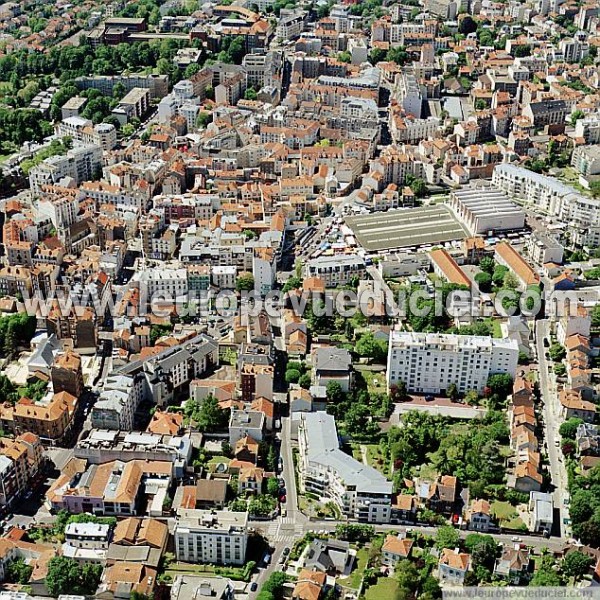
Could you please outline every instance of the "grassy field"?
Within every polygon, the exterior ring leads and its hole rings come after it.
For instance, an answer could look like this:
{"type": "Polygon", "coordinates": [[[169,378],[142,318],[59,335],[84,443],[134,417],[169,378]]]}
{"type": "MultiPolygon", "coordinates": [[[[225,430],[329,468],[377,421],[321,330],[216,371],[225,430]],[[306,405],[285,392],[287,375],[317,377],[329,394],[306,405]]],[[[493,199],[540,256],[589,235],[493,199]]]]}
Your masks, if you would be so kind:
{"type": "Polygon", "coordinates": [[[214,456],[210,459],[208,464],[217,464],[222,463],[229,464],[231,461],[231,459],[225,456],[217,455],[215,456],[214,456]]]}
{"type": "Polygon", "coordinates": [[[368,556],[368,551],[366,548],[362,548],[357,551],[354,570],[352,572],[349,577],[341,579],[339,581],[341,585],[354,589],[358,589],[362,580],[363,574],[367,564],[368,556]]]}
{"type": "Polygon", "coordinates": [[[374,372],[370,370],[361,370],[359,365],[357,365],[356,369],[360,374],[366,383],[368,392],[371,394],[386,393],[386,375],[385,370],[377,372],[374,372]]]}
{"type": "Polygon", "coordinates": [[[515,508],[507,502],[496,501],[491,504],[491,511],[498,519],[502,527],[513,529],[522,529],[525,525],[519,514],[515,508]]]}
{"type": "Polygon", "coordinates": [[[398,587],[396,580],[392,577],[380,577],[377,582],[377,584],[368,588],[365,594],[366,600],[376,600],[391,599],[395,598],[398,587]]]}
{"type": "Polygon", "coordinates": [[[379,445],[373,444],[366,446],[367,450],[367,461],[369,465],[374,468],[381,472],[385,477],[389,476],[388,469],[389,465],[389,461],[385,461],[380,449],[379,445]]]}

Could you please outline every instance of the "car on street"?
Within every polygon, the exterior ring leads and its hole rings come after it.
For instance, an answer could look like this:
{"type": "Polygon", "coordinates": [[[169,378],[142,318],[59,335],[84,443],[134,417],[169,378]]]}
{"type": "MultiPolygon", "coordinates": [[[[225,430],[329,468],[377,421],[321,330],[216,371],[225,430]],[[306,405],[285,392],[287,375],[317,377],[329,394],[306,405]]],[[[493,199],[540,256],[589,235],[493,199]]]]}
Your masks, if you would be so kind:
{"type": "Polygon", "coordinates": [[[258,585],[257,582],[252,582],[251,586],[250,587],[250,591],[254,592],[255,591],[258,589],[258,585]]]}
{"type": "Polygon", "coordinates": [[[289,547],[285,547],[283,550],[283,555],[287,556],[290,552],[291,551],[289,547]]]}

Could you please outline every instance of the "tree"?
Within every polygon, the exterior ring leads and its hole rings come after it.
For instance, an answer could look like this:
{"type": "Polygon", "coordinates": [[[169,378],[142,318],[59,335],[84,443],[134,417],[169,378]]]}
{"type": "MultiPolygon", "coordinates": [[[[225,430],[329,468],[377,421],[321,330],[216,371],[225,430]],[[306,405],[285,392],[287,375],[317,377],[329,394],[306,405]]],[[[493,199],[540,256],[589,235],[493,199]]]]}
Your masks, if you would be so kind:
{"type": "Polygon", "coordinates": [[[282,291],[285,293],[289,291],[302,288],[303,280],[301,277],[291,276],[285,283],[282,291]]]}
{"type": "Polygon", "coordinates": [[[338,53],[338,60],[343,63],[350,63],[352,59],[350,52],[346,51],[338,53]]]}
{"type": "Polygon", "coordinates": [[[338,382],[334,381],[329,381],[326,387],[326,393],[328,401],[334,403],[339,403],[342,399],[343,401],[344,393],[341,386],[338,382]]]}
{"type": "Polygon", "coordinates": [[[260,516],[268,516],[276,509],[276,500],[272,496],[266,495],[258,495],[251,498],[248,506],[248,510],[251,515],[260,516]]]}
{"type": "Polygon", "coordinates": [[[169,335],[173,330],[173,326],[163,325],[152,325],[150,329],[150,335],[149,337],[151,346],[154,346],[161,337],[169,335]]]}
{"type": "Polygon", "coordinates": [[[559,430],[560,437],[570,440],[575,440],[578,426],[583,423],[583,420],[578,418],[571,418],[561,424],[559,430]]]}
{"type": "Polygon", "coordinates": [[[378,62],[384,61],[386,57],[386,51],[380,48],[373,48],[369,54],[369,62],[375,66],[378,62]]]}
{"type": "Polygon", "coordinates": [[[392,402],[402,402],[408,399],[408,395],[406,385],[404,381],[400,380],[399,379],[398,383],[390,386],[390,397],[392,402]]]}
{"type": "Polygon", "coordinates": [[[236,282],[236,291],[240,292],[245,291],[250,291],[254,289],[255,282],[254,277],[251,273],[242,273],[238,278],[236,282]]]}
{"type": "Polygon", "coordinates": [[[458,389],[455,383],[451,383],[448,387],[446,391],[448,398],[454,401],[458,400],[459,394],[458,389]]]}
{"type": "Polygon", "coordinates": [[[299,380],[301,375],[300,371],[296,369],[287,369],[285,375],[285,379],[287,384],[294,383],[298,383],[299,380]]]}
{"type": "Polygon", "coordinates": [[[481,270],[491,275],[494,271],[496,264],[494,260],[490,257],[483,257],[480,261],[479,266],[481,270]]]}
{"type": "Polygon", "coordinates": [[[24,585],[28,584],[34,568],[26,563],[23,558],[19,558],[9,563],[6,574],[7,583],[18,583],[24,585]]]}
{"type": "Polygon", "coordinates": [[[267,479],[267,492],[271,495],[275,497],[277,497],[279,492],[279,483],[277,478],[275,477],[271,477],[267,479]]]}
{"type": "Polygon", "coordinates": [[[45,582],[50,595],[56,597],[62,594],[94,595],[99,583],[103,567],[99,564],[85,564],[80,566],[78,562],[70,558],[58,556],[50,559],[48,563],[48,569],[45,582]]]}
{"type": "Polygon", "coordinates": [[[477,30],[477,24],[471,16],[466,15],[460,20],[459,29],[459,33],[465,35],[476,32],[477,30]]]}
{"type": "Polygon", "coordinates": [[[558,587],[562,585],[562,579],[555,569],[555,564],[553,558],[549,555],[543,555],[538,565],[538,567],[530,583],[531,587],[558,587]]]}
{"type": "Polygon", "coordinates": [[[569,577],[573,577],[577,580],[581,579],[588,571],[594,560],[589,556],[579,551],[575,550],[568,553],[564,558],[561,565],[564,573],[569,577]]]}
{"type": "Polygon", "coordinates": [[[514,290],[519,287],[519,281],[515,274],[511,271],[507,271],[504,276],[503,280],[503,284],[504,288],[514,290]]]}
{"type": "Polygon", "coordinates": [[[600,304],[598,304],[593,307],[590,314],[592,326],[596,328],[600,326],[600,304]]]}
{"type": "Polygon", "coordinates": [[[303,388],[305,389],[309,389],[311,385],[312,382],[311,377],[309,373],[303,373],[298,380],[298,385],[303,388]]]}
{"type": "Polygon", "coordinates": [[[229,418],[228,411],[219,406],[217,398],[210,393],[200,404],[193,399],[189,399],[184,406],[184,414],[191,420],[195,422],[200,431],[210,433],[224,429],[227,425],[229,418]]]}
{"type": "Polygon", "coordinates": [[[493,272],[492,276],[493,282],[495,286],[500,286],[503,284],[505,275],[508,271],[508,268],[503,265],[496,265],[493,272]]]}
{"type": "Polygon", "coordinates": [[[566,355],[566,350],[562,345],[558,343],[554,343],[549,348],[548,352],[550,356],[553,361],[558,362],[564,359],[566,355]]]}
{"type": "Polygon", "coordinates": [[[585,113],[579,109],[576,109],[572,114],[570,118],[570,122],[573,127],[575,127],[577,121],[585,116],[585,113]]]}
{"type": "Polygon", "coordinates": [[[206,113],[208,112],[201,111],[198,115],[196,119],[196,126],[199,128],[205,128],[211,121],[212,123],[212,117],[211,113],[206,113]]]}
{"type": "Polygon", "coordinates": [[[505,399],[512,390],[513,380],[509,374],[492,374],[487,381],[487,386],[490,390],[491,393],[505,399]]]}
{"type": "Polygon", "coordinates": [[[457,546],[460,538],[458,531],[454,527],[450,525],[446,525],[439,528],[437,532],[435,540],[435,544],[438,549],[449,548],[453,549],[457,546]]]}
{"type": "Polygon", "coordinates": [[[257,94],[256,90],[252,87],[250,87],[246,89],[244,96],[245,99],[253,101],[257,100],[257,94]]]}
{"type": "Polygon", "coordinates": [[[478,285],[480,290],[485,293],[491,292],[492,286],[492,277],[487,271],[483,271],[474,276],[475,281],[478,285]]]}
{"type": "Polygon", "coordinates": [[[427,196],[428,190],[426,183],[420,178],[415,178],[409,186],[414,193],[417,198],[421,198],[427,196]]]}
{"type": "Polygon", "coordinates": [[[480,565],[492,569],[495,561],[498,550],[498,545],[492,536],[476,534],[468,534],[465,539],[465,547],[472,556],[475,565],[480,565]]]}
{"type": "Polygon", "coordinates": [[[375,532],[373,526],[360,524],[340,524],[336,526],[335,534],[337,538],[354,543],[365,543],[369,541],[373,538],[375,532]]]}
{"type": "Polygon", "coordinates": [[[390,62],[394,62],[401,66],[405,64],[410,61],[410,57],[403,46],[396,46],[398,47],[388,49],[386,56],[386,60],[390,62]]]}

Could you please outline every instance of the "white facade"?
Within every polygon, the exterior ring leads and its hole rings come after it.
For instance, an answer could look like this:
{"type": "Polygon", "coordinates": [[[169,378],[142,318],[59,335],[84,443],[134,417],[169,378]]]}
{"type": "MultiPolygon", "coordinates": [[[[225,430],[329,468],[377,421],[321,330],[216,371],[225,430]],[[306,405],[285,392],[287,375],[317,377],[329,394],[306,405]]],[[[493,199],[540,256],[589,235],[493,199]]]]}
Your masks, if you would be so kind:
{"type": "Polygon", "coordinates": [[[248,534],[247,534],[248,512],[208,511],[190,509],[179,510],[179,517],[176,523],[174,533],[175,545],[177,560],[186,562],[199,563],[244,565],[245,561],[248,534]]]}
{"type": "Polygon", "coordinates": [[[600,244],[600,200],[582,195],[573,188],[554,179],[511,164],[502,164],[495,167],[493,175],[493,184],[508,193],[524,200],[535,208],[560,219],[564,222],[570,234],[571,243],[577,246],[596,246],[600,244]]]}
{"type": "Polygon", "coordinates": [[[171,297],[178,297],[184,295],[188,292],[187,269],[157,268],[151,268],[141,271],[137,271],[132,278],[132,282],[139,284],[140,291],[144,290],[149,300],[153,295],[164,294],[171,297]]]}
{"type": "Polygon", "coordinates": [[[32,168],[29,175],[29,181],[32,192],[36,195],[42,191],[42,186],[55,184],[65,177],[70,177],[78,184],[92,179],[102,166],[102,149],[96,145],[81,145],[70,149],[65,156],[51,156],[38,165],[32,168]]]}
{"type": "Polygon", "coordinates": [[[471,235],[486,234],[490,231],[514,230],[524,228],[525,216],[523,211],[509,199],[505,193],[497,189],[491,188],[471,187],[453,191],[448,202],[460,221],[466,226],[471,235]]]}
{"type": "Polygon", "coordinates": [[[301,487],[324,498],[335,502],[345,515],[363,522],[386,523],[390,521],[391,513],[392,483],[376,470],[363,464],[341,450],[334,417],[320,411],[312,413],[302,413],[300,417],[298,437],[300,449],[301,471],[301,487]]]}
{"type": "Polygon", "coordinates": [[[490,375],[498,373],[507,373],[513,377],[516,371],[519,351],[517,341],[497,339],[491,337],[393,331],[390,340],[387,367],[387,379],[388,389],[402,381],[410,391],[437,394],[448,389],[451,384],[455,384],[461,394],[471,390],[482,392],[490,375]]]}

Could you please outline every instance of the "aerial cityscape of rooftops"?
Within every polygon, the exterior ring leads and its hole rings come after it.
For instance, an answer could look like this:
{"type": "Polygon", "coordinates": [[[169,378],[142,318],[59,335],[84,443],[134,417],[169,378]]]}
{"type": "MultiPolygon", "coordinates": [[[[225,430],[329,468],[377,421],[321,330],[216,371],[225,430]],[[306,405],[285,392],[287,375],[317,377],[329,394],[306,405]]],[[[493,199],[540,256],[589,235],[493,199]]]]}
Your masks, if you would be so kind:
{"type": "Polygon", "coordinates": [[[437,600],[461,597],[600,597],[600,3],[595,0],[0,0],[0,600],[437,600]]]}

